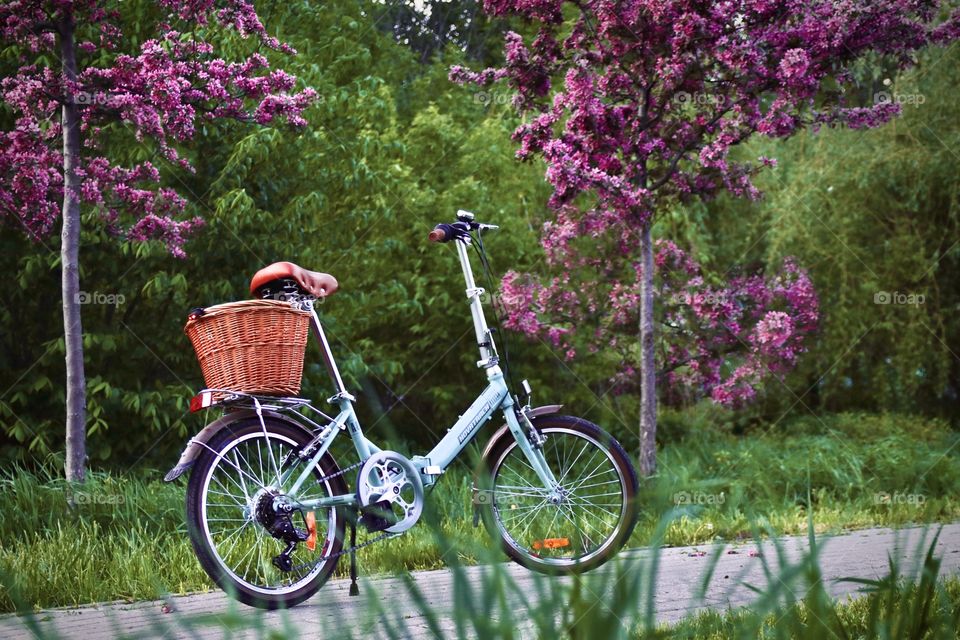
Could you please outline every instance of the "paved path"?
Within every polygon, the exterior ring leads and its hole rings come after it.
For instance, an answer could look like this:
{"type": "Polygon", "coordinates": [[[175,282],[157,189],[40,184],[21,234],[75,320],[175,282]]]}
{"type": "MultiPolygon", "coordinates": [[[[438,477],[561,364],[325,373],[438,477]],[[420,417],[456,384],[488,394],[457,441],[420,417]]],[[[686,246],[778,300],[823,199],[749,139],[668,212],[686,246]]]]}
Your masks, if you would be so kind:
{"type": "MultiPolygon", "coordinates": [[[[404,629],[400,637],[430,638],[435,635],[419,607],[409,596],[404,577],[361,578],[361,598],[348,597],[348,580],[331,581],[316,595],[290,612],[266,612],[238,605],[219,592],[173,597],[166,602],[117,603],[39,612],[34,619],[42,632],[50,637],[97,639],[127,637],[139,640],[158,637],[182,638],[264,637],[269,629],[278,633],[275,637],[328,637],[348,628],[358,637],[386,637],[386,627],[371,615],[371,600],[377,598],[398,613],[404,629]],[[234,632],[223,631],[225,624],[233,624],[234,632]],[[198,627],[197,618],[206,619],[198,627]]],[[[768,542],[758,547],[753,543],[721,548],[709,545],[661,549],[655,600],[657,622],[674,622],[698,610],[748,606],[759,597],[744,584],[767,585],[758,550],[777,567],[774,545],[768,542]],[[695,598],[714,553],[719,553],[712,580],[702,599],[695,598]]],[[[836,581],[843,577],[878,578],[887,572],[888,553],[898,559],[908,576],[917,569],[932,538],[932,531],[915,528],[898,530],[870,529],[819,539],[824,583],[831,596],[841,597],[856,591],[859,585],[836,581]]],[[[563,586],[568,578],[545,578],[512,564],[465,569],[467,589],[504,571],[518,586],[509,605],[517,619],[524,618],[524,607],[536,606],[538,590],[563,586]]],[[[457,587],[451,571],[437,570],[409,574],[431,609],[439,613],[437,626],[445,637],[458,636],[452,615],[457,587]]],[[[943,526],[935,551],[943,560],[941,575],[960,574],[960,523],[943,526]]],[[[0,617],[0,638],[29,638],[36,634],[28,628],[26,618],[7,616],[0,617]]],[[[808,548],[805,537],[782,538],[786,563],[796,562],[808,548]]],[[[624,560],[646,568],[651,551],[640,549],[622,553],[624,560]]],[[[617,568],[611,564],[592,573],[614,577],[617,568]]],[[[802,597],[806,585],[790,585],[798,597],[802,597]]]]}

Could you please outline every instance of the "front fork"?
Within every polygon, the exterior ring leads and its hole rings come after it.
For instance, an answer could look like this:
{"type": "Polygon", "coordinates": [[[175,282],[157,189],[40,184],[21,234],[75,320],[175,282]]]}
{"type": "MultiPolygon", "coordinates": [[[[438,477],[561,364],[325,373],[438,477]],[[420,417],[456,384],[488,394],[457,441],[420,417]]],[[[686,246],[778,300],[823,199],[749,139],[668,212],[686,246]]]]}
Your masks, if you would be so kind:
{"type": "Polygon", "coordinates": [[[549,492],[548,497],[552,498],[559,495],[559,485],[556,478],[547,463],[543,454],[543,444],[545,439],[535,428],[527,415],[528,406],[517,410],[514,401],[508,394],[502,405],[505,418],[508,427],[528,461],[545,488],[549,492]]]}

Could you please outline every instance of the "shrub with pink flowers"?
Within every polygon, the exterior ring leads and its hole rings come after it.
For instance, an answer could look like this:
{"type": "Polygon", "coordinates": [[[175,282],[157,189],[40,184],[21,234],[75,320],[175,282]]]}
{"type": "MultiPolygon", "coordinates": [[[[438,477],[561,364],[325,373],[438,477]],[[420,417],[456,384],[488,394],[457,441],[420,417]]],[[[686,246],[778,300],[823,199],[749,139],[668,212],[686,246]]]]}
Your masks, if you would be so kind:
{"type": "MultiPolygon", "coordinates": [[[[818,325],[818,299],[808,274],[791,259],[786,259],[778,272],[769,277],[762,274],[736,275],[720,285],[709,284],[696,261],[670,241],[657,242],[655,279],[657,300],[659,374],[664,378],[660,395],[669,403],[690,402],[707,396],[721,405],[736,407],[753,400],[764,384],[791,371],[818,325]]],[[[500,303],[505,312],[505,327],[544,341],[572,360],[581,349],[589,353],[615,354],[617,369],[609,384],[615,392],[635,392],[639,381],[636,343],[641,265],[632,267],[632,276],[587,286],[572,272],[561,273],[548,281],[511,271],[503,279],[500,303]]]]}

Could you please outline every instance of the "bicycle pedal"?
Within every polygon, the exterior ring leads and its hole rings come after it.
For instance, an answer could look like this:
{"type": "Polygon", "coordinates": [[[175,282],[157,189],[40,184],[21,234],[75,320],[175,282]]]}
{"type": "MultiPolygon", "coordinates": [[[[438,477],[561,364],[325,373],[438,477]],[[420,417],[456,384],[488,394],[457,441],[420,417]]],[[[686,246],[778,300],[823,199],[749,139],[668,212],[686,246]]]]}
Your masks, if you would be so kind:
{"type": "Polygon", "coordinates": [[[363,514],[358,522],[370,533],[376,533],[384,530],[390,527],[393,523],[386,519],[370,514],[363,514]]]}
{"type": "Polygon", "coordinates": [[[368,532],[373,533],[383,531],[393,525],[398,521],[396,516],[393,511],[389,502],[382,500],[360,508],[361,515],[358,522],[364,526],[368,532]]]}

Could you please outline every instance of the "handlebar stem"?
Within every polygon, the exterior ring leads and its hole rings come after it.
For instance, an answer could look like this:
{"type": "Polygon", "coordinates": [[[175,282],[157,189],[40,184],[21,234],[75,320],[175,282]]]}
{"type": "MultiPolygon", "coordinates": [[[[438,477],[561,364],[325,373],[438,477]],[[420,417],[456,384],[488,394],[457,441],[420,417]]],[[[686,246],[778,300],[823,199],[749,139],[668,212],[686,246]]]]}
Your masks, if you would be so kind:
{"type": "Polygon", "coordinates": [[[480,353],[481,360],[477,363],[478,367],[490,370],[495,368],[499,372],[497,353],[493,338],[486,321],[481,300],[484,290],[476,286],[467,248],[467,240],[459,237],[454,240],[464,275],[466,287],[466,295],[469,301],[474,325],[476,338],[480,353]]]}

